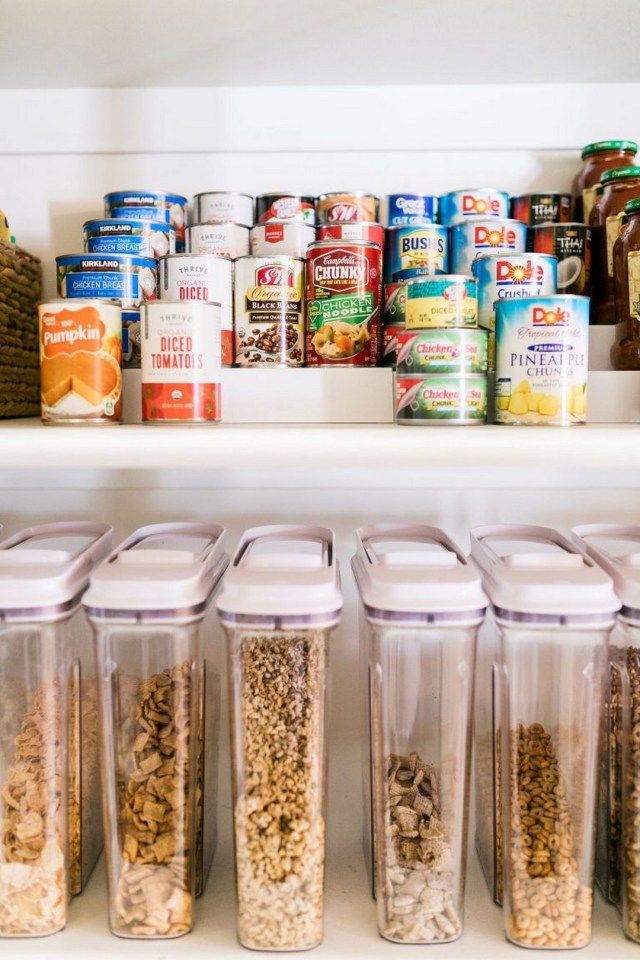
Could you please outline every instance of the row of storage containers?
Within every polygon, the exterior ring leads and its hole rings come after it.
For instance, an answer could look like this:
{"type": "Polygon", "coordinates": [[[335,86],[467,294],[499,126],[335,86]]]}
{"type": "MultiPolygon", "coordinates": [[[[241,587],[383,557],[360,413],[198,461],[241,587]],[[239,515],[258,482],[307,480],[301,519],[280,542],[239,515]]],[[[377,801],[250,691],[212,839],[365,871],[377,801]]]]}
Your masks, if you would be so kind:
{"type": "MultiPolygon", "coordinates": [[[[81,521],[30,528],[0,544],[0,937],[28,937],[53,933],[65,926],[69,897],[81,891],[102,849],[104,835],[111,930],[128,938],[168,938],[187,933],[193,925],[194,899],[204,888],[216,845],[217,757],[221,675],[219,622],[227,637],[238,936],[244,947],[289,951],[313,947],[322,940],[326,818],[326,699],[330,634],[341,615],[342,597],[332,532],[316,526],[268,526],[246,531],[230,564],[223,548],[223,529],[216,524],[162,524],[140,529],[113,551],[109,526],[81,521]]],[[[599,525],[576,528],[569,539],[546,527],[490,526],[472,531],[470,559],[437,527],[395,524],[360,528],[352,567],[361,602],[360,665],[364,696],[364,842],[381,935],[397,943],[448,943],[462,934],[474,697],[477,847],[494,899],[503,904],[506,936],[517,945],[542,948],[581,947],[591,937],[596,815],[599,810],[597,874],[605,895],[622,909],[624,933],[640,941],[640,527],[599,525]]]]}

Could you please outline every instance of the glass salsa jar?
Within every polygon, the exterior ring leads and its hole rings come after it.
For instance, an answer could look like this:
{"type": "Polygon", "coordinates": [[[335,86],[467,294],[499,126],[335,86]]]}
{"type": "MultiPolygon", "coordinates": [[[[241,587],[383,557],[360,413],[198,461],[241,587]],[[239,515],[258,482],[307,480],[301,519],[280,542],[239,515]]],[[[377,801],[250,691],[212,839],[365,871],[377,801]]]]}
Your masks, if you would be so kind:
{"type": "Polygon", "coordinates": [[[590,223],[592,227],[591,316],[591,324],[616,324],[615,311],[613,256],[613,248],[620,231],[626,203],[640,196],[640,166],[630,166],[604,172],[602,176],[603,191],[591,212],[590,223]]]}
{"type": "Polygon", "coordinates": [[[628,202],[623,209],[627,219],[614,246],[613,258],[614,264],[615,311],[617,323],[624,324],[621,338],[617,340],[611,350],[611,365],[617,370],[640,370],[640,197],[628,202]]]}
{"type": "Polygon", "coordinates": [[[605,171],[627,166],[634,161],[638,148],[635,142],[627,140],[598,141],[587,145],[582,150],[583,165],[574,179],[572,190],[575,198],[575,219],[580,222],[590,223],[590,214],[596,200],[596,189],[600,182],[600,178],[605,171]]]}

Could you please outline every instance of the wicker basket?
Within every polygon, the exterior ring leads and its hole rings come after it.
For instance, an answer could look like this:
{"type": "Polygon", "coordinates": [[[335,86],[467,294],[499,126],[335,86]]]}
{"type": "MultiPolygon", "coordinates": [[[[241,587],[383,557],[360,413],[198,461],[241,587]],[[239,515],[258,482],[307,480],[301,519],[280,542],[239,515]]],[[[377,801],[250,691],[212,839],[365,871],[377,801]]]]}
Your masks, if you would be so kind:
{"type": "Polygon", "coordinates": [[[41,266],[39,260],[17,246],[0,242],[0,418],[39,415],[40,406],[39,339],[37,305],[41,297],[41,266]]]}

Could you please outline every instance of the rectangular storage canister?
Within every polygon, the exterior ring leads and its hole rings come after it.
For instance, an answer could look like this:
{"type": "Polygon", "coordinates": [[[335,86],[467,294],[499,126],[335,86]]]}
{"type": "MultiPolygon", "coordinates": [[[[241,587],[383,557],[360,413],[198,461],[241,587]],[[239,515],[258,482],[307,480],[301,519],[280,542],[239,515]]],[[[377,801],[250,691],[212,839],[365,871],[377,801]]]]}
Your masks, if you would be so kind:
{"type": "Polygon", "coordinates": [[[102,845],[97,744],[97,693],[90,632],[79,604],[93,566],[104,558],[111,546],[111,527],[101,523],[79,522],[32,526],[0,544],[0,804],[0,937],[28,937],[52,934],[66,926],[68,897],[80,892],[98,858],[102,845]]]}
{"type": "Polygon", "coordinates": [[[384,938],[401,943],[449,942],[461,936],[463,924],[471,738],[471,716],[476,635],[487,605],[478,573],[442,530],[422,525],[382,524],[359,529],[357,554],[351,562],[361,601],[360,628],[361,666],[367,679],[367,724],[364,772],[365,854],[371,864],[371,848],[375,851],[374,873],[379,932],[384,938]]]}
{"type": "Polygon", "coordinates": [[[323,893],[325,869],[325,832],[326,766],[325,706],[328,677],[329,635],[341,616],[342,600],[332,532],[323,527],[284,525],[253,528],[245,533],[227,574],[217,607],[227,635],[231,709],[233,802],[238,936],[243,947],[266,950],[305,950],[321,943],[323,932],[323,893]]]}
{"type": "Polygon", "coordinates": [[[143,527],[121,544],[95,572],[83,602],[94,629],[99,686],[105,842],[111,932],[133,938],[173,938],[189,932],[193,924],[194,898],[203,890],[215,848],[219,680],[213,598],[228,560],[222,550],[223,529],[216,524],[174,523],[143,527]]]}
{"type": "Polygon", "coordinates": [[[597,762],[602,691],[607,654],[607,639],[619,606],[610,578],[568,539],[546,527],[498,525],[475,528],[471,538],[471,556],[482,569],[484,587],[491,603],[493,615],[479,641],[476,681],[476,784],[478,853],[495,899],[501,901],[504,887],[504,919],[507,938],[516,945],[546,949],[565,949],[585,946],[591,939],[597,762]]]}

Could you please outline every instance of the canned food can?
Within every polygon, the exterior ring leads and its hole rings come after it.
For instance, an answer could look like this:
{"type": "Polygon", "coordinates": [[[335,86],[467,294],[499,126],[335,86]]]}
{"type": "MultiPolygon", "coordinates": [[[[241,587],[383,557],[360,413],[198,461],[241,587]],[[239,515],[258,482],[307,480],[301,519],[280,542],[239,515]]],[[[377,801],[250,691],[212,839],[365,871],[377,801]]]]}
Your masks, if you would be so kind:
{"type": "Polygon", "coordinates": [[[511,217],[520,221],[531,227],[544,223],[568,223],[571,219],[573,204],[573,198],[571,193],[561,193],[555,192],[543,193],[539,192],[519,196],[511,198],[511,217]]]}
{"type": "Polygon", "coordinates": [[[263,257],[251,256],[240,258],[235,265],[235,349],[236,365],[240,367],[300,367],[304,360],[304,284],[305,262],[302,258],[276,255],[263,257]]]}
{"type": "Polygon", "coordinates": [[[316,221],[315,202],[315,197],[292,192],[260,194],[256,199],[256,223],[261,224],[276,220],[296,221],[315,225],[316,221]]]}
{"type": "Polygon", "coordinates": [[[157,283],[157,265],[155,260],[150,258],[123,254],[114,254],[104,255],[87,253],[60,256],[56,258],[58,295],[67,298],[85,297],[115,298],[119,300],[123,308],[137,308],[142,301],[155,299],[157,283]]]}
{"type": "Polygon", "coordinates": [[[193,224],[234,222],[249,227],[253,226],[254,202],[252,195],[231,191],[209,191],[196,194],[193,198],[193,224]]]}
{"type": "Polygon", "coordinates": [[[476,256],[489,253],[501,253],[508,254],[525,252],[527,245],[527,227],[518,220],[491,218],[474,218],[452,226],[450,232],[450,267],[453,273],[470,273],[476,256]]]}
{"type": "Polygon", "coordinates": [[[496,385],[495,418],[498,423],[527,425],[532,424],[568,425],[587,422],[588,339],[589,327],[589,298],[570,295],[557,295],[517,300],[502,300],[496,304],[496,385]]]}
{"type": "Polygon", "coordinates": [[[387,227],[396,226],[412,226],[428,224],[437,222],[437,213],[438,197],[431,195],[414,193],[391,194],[383,198],[382,205],[383,210],[382,221],[387,227]]]}
{"type": "Polygon", "coordinates": [[[123,218],[130,217],[134,219],[149,219],[141,211],[157,210],[156,216],[163,220],[167,217],[176,234],[176,248],[179,252],[184,249],[188,202],[186,197],[177,194],[154,191],[117,191],[108,193],[104,196],[105,216],[123,218]]]}
{"type": "Polygon", "coordinates": [[[316,201],[317,218],[320,224],[337,222],[358,221],[365,221],[378,222],[379,206],[379,198],[372,194],[361,192],[331,192],[319,196],[316,201]]]}
{"type": "Polygon", "coordinates": [[[227,223],[194,224],[186,228],[186,244],[187,252],[198,255],[211,254],[230,257],[235,259],[249,254],[249,228],[237,223],[225,222],[227,223]]]}
{"type": "Polygon", "coordinates": [[[381,366],[386,367],[395,367],[397,358],[398,338],[405,330],[404,324],[391,324],[382,326],[382,349],[381,366]]]}
{"type": "Polygon", "coordinates": [[[407,330],[450,327],[477,327],[478,317],[477,280],[468,276],[458,275],[441,275],[434,277],[428,277],[408,283],[405,292],[405,325],[407,330]]]}
{"type": "Polygon", "coordinates": [[[559,293],[588,295],[590,287],[591,255],[592,247],[592,232],[590,227],[580,223],[563,223],[561,224],[547,224],[535,227],[531,230],[533,250],[538,254],[550,254],[557,258],[557,288],[559,293]]]}
{"type": "Polygon", "coordinates": [[[320,224],[317,229],[317,240],[349,241],[353,240],[377,243],[380,247],[381,251],[384,250],[385,234],[384,228],[381,224],[370,221],[349,221],[320,224]]]}
{"type": "Polygon", "coordinates": [[[384,326],[389,325],[404,325],[406,316],[406,283],[400,282],[384,283],[384,290],[382,320],[384,326]]]}
{"type": "Polygon", "coordinates": [[[377,245],[361,241],[318,241],[309,248],[306,285],[307,323],[306,361],[308,366],[378,366],[381,343],[381,250],[377,245]]]}
{"type": "Polygon", "coordinates": [[[141,368],[142,418],[144,423],[195,423],[220,421],[221,415],[221,364],[220,305],[210,301],[159,301],[142,306],[141,368]]]}
{"type": "Polygon", "coordinates": [[[92,253],[119,253],[153,258],[157,259],[171,253],[175,253],[175,232],[169,223],[152,220],[110,219],[91,220],[84,223],[83,230],[85,251],[92,253]]]}
{"type": "Polygon", "coordinates": [[[495,217],[503,219],[509,217],[509,194],[489,187],[452,191],[440,197],[438,205],[439,222],[444,225],[450,226],[469,217],[495,217]]]}
{"type": "Polygon", "coordinates": [[[396,364],[399,375],[454,374],[461,376],[472,374],[486,374],[488,358],[487,349],[488,332],[482,329],[454,329],[443,329],[401,330],[397,335],[397,353],[396,364]]]}
{"type": "Polygon", "coordinates": [[[255,225],[250,231],[250,242],[251,254],[255,256],[287,255],[299,258],[306,258],[308,247],[316,238],[316,230],[312,224],[299,221],[271,221],[267,223],[255,225]]]}
{"type": "Polygon", "coordinates": [[[386,240],[384,266],[384,275],[385,283],[407,279],[412,276],[447,273],[449,260],[448,251],[448,231],[446,227],[434,224],[411,227],[391,227],[386,232],[386,240]]]}
{"type": "Polygon", "coordinates": [[[487,377],[482,375],[471,375],[467,376],[449,375],[404,376],[398,375],[396,379],[396,423],[406,425],[474,425],[486,422],[487,412],[487,377]]]}
{"type": "Polygon", "coordinates": [[[233,267],[231,258],[214,254],[176,254],[163,258],[159,263],[158,293],[161,300],[178,301],[211,301],[220,303],[222,366],[232,366],[234,357],[233,316],[233,267]]]}
{"type": "Polygon", "coordinates": [[[122,320],[120,303],[115,300],[92,298],[77,298],[42,302],[38,307],[40,335],[41,412],[43,422],[60,424],[97,423],[118,423],[121,416],[122,377],[121,372],[122,346],[122,320]]]}

